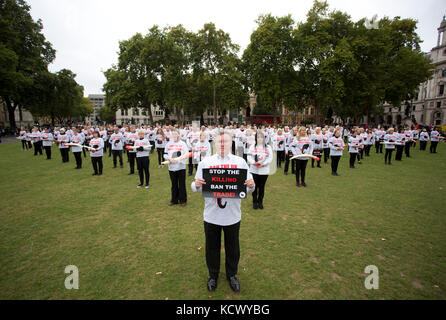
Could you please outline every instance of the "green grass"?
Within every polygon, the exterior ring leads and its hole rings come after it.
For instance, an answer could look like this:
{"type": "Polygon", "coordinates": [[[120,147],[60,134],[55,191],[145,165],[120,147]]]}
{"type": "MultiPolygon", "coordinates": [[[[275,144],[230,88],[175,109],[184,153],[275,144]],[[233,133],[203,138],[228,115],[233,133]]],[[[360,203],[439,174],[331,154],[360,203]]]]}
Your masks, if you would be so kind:
{"type": "Polygon", "coordinates": [[[344,152],[339,169],[340,177],[331,177],[329,163],[320,169],[307,168],[307,188],[296,188],[294,175],[284,176],[280,170],[268,179],[263,211],[252,209],[251,199],[243,201],[240,237],[241,257],[239,265],[240,293],[234,294],[224,278],[224,252],[221,261],[221,275],[216,292],[211,294],[206,290],[207,270],[204,253],[203,208],[204,202],[201,194],[190,192],[191,177],[187,178],[188,202],[186,209],[166,206],[170,200],[170,183],[167,168],[157,169],[156,153],[150,156],[151,189],[135,189],[139,181],[137,176],[128,176],[128,164],[122,169],[112,169],[111,158],[104,157],[104,176],[92,177],[91,159],[85,158],[83,170],[74,170],[74,158],[70,152],[70,163],[62,163],[57,148],[53,147],[53,161],[44,160],[45,156],[33,157],[32,151],[22,152],[18,143],[0,145],[0,299],[296,299],[446,299],[446,148],[444,144],[439,145],[439,154],[422,153],[418,150],[412,151],[412,158],[384,166],[383,155],[374,152],[353,170],[348,168],[348,153],[344,152]],[[364,269],[368,265],[377,265],[380,274],[379,290],[366,290],[364,269]],[[79,269],[79,290],[67,290],[64,286],[66,265],[76,265],[79,269]]]}

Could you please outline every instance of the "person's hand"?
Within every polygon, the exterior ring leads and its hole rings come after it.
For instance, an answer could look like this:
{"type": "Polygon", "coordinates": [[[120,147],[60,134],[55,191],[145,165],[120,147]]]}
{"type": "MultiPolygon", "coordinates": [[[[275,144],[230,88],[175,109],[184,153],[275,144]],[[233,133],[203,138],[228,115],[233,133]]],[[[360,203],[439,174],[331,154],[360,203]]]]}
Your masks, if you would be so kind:
{"type": "Polygon", "coordinates": [[[171,163],[177,163],[178,162],[177,158],[170,158],[169,161],[171,163]]]}
{"type": "Polygon", "coordinates": [[[252,179],[248,179],[247,181],[246,179],[244,185],[248,186],[246,187],[253,188],[255,185],[254,180],[252,179]]]}
{"type": "Polygon", "coordinates": [[[198,178],[196,179],[195,180],[195,185],[197,189],[201,188],[202,186],[202,185],[206,184],[205,180],[203,179],[198,178]]]}

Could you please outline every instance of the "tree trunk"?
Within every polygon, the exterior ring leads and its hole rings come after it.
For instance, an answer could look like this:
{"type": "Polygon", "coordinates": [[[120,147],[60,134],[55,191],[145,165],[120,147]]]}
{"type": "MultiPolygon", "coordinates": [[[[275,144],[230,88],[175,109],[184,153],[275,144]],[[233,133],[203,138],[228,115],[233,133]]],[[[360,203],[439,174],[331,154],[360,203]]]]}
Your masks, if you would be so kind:
{"type": "Polygon", "coordinates": [[[15,114],[14,114],[16,106],[17,105],[13,105],[9,97],[5,97],[5,101],[7,106],[9,120],[10,126],[10,130],[12,131],[16,130],[15,114]]]}
{"type": "Polygon", "coordinates": [[[152,125],[153,123],[153,116],[151,108],[151,104],[149,102],[147,107],[149,114],[149,118],[152,125]]]}
{"type": "Polygon", "coordinates": [[[216,85],[215,80],[214,78],[213,87],[213,103],[214,121],[214,125],[217,125],[217,121],[218,117],[217,113],[216,98],[216,85]]]}

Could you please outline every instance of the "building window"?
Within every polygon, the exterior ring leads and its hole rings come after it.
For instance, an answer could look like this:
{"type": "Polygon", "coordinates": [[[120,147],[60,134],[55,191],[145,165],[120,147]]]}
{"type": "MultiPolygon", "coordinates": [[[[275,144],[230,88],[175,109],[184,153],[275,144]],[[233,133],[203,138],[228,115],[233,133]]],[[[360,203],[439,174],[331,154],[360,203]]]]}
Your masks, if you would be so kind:
{"type": "Polygon", "coordinates": [[[138,116],[139,116],[139,109],[137,108],[133,108],[133,109],[132,113],[133,111],[133,115],[138,116]]]}
{"type": "Polygon", "coordinates": [[[437,104],[437,108],[440,108],[441,106],[441,101],[438,101],[437,104]]]}
{"type": "Polygon", "coordinates": [[[416,106],[414,104],[413,109],[413,111],[416,111],[416,106]]]}
{"type": "Polygon", "coordinates": [[[125,110],[121,109],[121,116],[124,116],[124,111],[125,110]]]}
{"type": "Polygon", "coordinates": [[[439,94],[441,97],[444,93],[444,85],[440,85],[439,88],[439,94]]]}

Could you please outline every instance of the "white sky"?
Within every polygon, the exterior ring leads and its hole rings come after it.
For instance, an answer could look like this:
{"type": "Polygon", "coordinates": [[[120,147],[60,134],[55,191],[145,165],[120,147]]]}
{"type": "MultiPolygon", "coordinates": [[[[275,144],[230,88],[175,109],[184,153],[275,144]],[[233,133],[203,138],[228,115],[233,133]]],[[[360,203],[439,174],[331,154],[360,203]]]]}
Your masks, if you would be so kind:
{"type": "MultiPolygon", "coordinates": [[[[155,24],[161,27],[183,24],[186,29],[196,32],[207,22],[212,22],[219,28],[230,34],[232,41],[241,47],[240,54],[249,43],[251,33],[256,27],[255,21],[260,14],[270,13],[276,16],[291,14],[296,22],[305,21],[306,14],[313,4],[312,0],[228,0],[222,1],[204,0],[43,0],[28,0],[34,20],[41,19],[44,27],[43,32],[47,40],[51,42],[56,51],[56,58],[49,70],[54,72],[64,68],[70,69],[77,75],[76,79],[78,83],[84,86],[84,95],[101,93],[105,78],[102,72],[117,62],[118,42],[127,39],[139,32],[144,34],[155,24]]],[[[350,14],[355,22],[364,17],[372,18],[376,13],[379,19],[385,16],[392,17],[412,18],[418,21],[418,34],[423,41],[422,50],[428,53],[437,43],[437,29],[446,11],[445,0],[329,0],[330,9],[336,9],[350,14]]]]}

